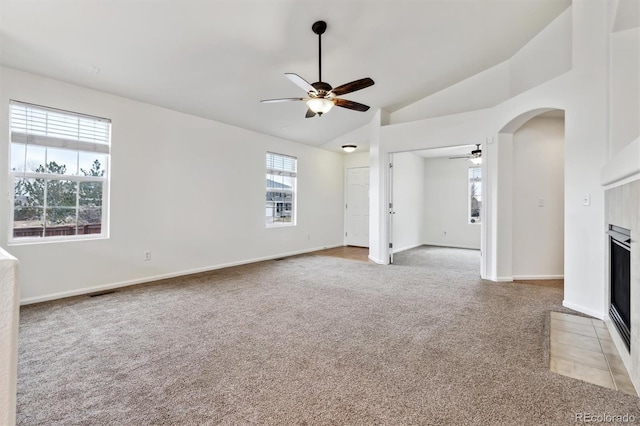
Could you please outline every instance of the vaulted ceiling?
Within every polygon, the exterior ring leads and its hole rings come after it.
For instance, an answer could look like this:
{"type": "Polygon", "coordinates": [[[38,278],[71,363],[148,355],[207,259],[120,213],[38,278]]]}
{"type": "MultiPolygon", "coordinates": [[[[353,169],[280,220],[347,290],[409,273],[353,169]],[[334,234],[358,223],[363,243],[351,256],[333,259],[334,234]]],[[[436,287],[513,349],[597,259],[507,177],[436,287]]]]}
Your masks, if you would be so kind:
{"type": "Polygon", "coordinates": [[[315,0],[257,0],[211,1],[175,0],[147,1],[115,0],[54,0],[44,1],[0,0],[0,64],[152,104],[315,146],[321,145],[370,121],[376,109],[396,110],[507,59],[569,6],[571,0],[315,0]],[[311,30],[312,23],[320,18],[329,24],[323,39],[323,79],[335,86],[364,77],[372,77],[376,85],[343,97],[372,106],[366,113],[336,108],[321,117],[305,119],[306,106],[301,102],[261,104],[259,99],[304,96],[304,92],[284,77],[285,72],[297,73],[310,82],[317,81],[317,37],[311,30]]]}

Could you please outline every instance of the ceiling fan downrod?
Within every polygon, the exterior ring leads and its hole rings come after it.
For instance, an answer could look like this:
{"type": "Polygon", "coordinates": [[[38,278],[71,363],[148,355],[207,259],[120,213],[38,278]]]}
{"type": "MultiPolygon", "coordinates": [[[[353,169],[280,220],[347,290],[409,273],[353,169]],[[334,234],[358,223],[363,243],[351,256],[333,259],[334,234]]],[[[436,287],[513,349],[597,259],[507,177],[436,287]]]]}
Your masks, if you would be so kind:
{"type": "Polygon", "coordinates": [[[356,102],[341,98],[342,95],[360,90],[373,85],[374,81],[370,78],[364,78],[347,83],[334,88],[329,84],[322,81],[321,44],[321,35],[326,31],[327,25],[325,21],[316,21],[312,26],[312,31],[319,36],[318,43],[318,59],[319,81],[312,83],[307,82],[305,79],[294,73],[285,73],[285,76],[307,93],[307,97],[284,98],[274,99],[264,99],[260,102],[273,103],[295,101],[302,101],[306,103],[308,107],[305,117],[308,118],[316,116],[321,116],[335,106],[356,111],[364,112],[369,110],[369,106],[356,102]]]}
{"type": "Polygon", "coordinates": [[[326,31],[327,25],[325,21],[316,21],[312,26],[312,31],[318,35],[318,47],[319,45],[318,52],[319,61],[318,59],[319,69],[319,82],[322,82],[321,67],[322,66],[321,59],[321,38],[322,34],[326,31]]]}

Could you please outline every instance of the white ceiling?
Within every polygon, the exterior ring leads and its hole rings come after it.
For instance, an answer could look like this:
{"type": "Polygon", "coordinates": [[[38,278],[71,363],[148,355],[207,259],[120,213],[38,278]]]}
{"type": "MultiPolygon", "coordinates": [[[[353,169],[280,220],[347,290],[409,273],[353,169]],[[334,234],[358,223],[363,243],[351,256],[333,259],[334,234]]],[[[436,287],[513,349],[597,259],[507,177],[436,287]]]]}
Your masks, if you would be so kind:
{"type": "Polygon", "coordinates": [[[321,1],[299,0],[199,0],[130,1],[53,0],[45,1],[0,0],[0,62],[4,65],[276,136],[317,146],[369,123],[376,109],[395,110],[507,59],[565,9],[571,0],[325,0],[321,1]],[[376,85],[343,97],[372,106],[366,114],[336,107],[321,118],[304,119],[306,107],[302,102],[260,104],[259,99],[304,96],[304,92],[285,78],[284,72],[295,72],[311,82],[317,81],[317,36],[311,32],[312,22],[324,19],[329,26],[323,38],[323,79],[334,86],[365,77],[372,77],[376,85]]]}

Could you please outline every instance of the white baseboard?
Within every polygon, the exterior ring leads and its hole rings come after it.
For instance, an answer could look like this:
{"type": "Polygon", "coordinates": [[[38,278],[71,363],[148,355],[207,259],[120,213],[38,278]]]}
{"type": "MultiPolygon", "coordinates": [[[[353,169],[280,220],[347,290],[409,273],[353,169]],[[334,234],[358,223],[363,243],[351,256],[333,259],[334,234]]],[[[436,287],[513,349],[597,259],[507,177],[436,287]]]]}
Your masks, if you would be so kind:
{"type": "Polygon", "coordinates": [[[403,247],[402,248],[394,249],[393,253],[396,254],[405,251],[422,246],[423,244],[419,243],[421,244],[417,244],[403,247]]]}
{"type": "Polygon", "coordinates": [[[368,259],[377,264],[384,265],[388,264],[388,262],[386,262],[371,256],[370,254],[368,257],[368,259]]]}
{"type": "Polygon", "coordinates": [[[27,298],[20,300],[20,305],[26,305],[86,294],[139,284],[205,272],[231,267],[238,266],[285,257],[308,253],[320,250],[344,246],[341,244],[336,244],[284,253],[257,258],[215,265],[170,273],[151,276],[130,280],[84,288],[27,298]]]}
{"type": "Polygon", "coordinates": [[[485,279],[487,280],[495,282],[511,282],[513,281],[513,277],[502,277],[490,276],[485,279]]]}
{"type": "Polygon", "coordinates": [[[480,247],[475,247],[463,245],[453,244],[434,243],[428,242],[423,242],[422,245],[451,248],[457,248],[475,250],[480,250],[480,247]]]}
{"type": "Polygon", "coordinates": [[[578,312],[603,320],[608,319],[603,312],[598,312],[567,301],[568,300],[563,300],[562,304],[563,306],[578,312]]]}
{"type": "Polygon", "coordinates": [[[513,275],[513,280],[545,280],[560,279],[564,279],[564,275],[523,275],[517,276],[513,275]]]}

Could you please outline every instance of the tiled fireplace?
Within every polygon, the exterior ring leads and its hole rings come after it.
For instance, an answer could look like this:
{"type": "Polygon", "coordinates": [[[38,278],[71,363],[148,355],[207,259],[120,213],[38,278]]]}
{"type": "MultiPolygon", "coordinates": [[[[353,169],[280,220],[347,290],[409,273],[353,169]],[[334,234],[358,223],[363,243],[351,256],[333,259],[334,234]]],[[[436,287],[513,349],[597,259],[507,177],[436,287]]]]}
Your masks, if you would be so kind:
{"type": "Polygon", "coordinates": [[[618,333],[624,342],[626,347],[630,352],[631,320],[631,293],[630,286],[631,248],[630,244],[631,240],[631,231],[613,224],[609,224],[609,267],[610,295],[609,316],[618,333]]]}
{"type": "Polygon", "coordinates": [[[640,180],[635,180],[628,183],[605,190],[606,222],[605,230],[608,234],[608,246],[606,264],[609,293],[609,316],[611,321],[607,323],[611,335],[632,379],[636,385],[640,386],[640,248],[638,242],[640,234],[640,180]]]}

